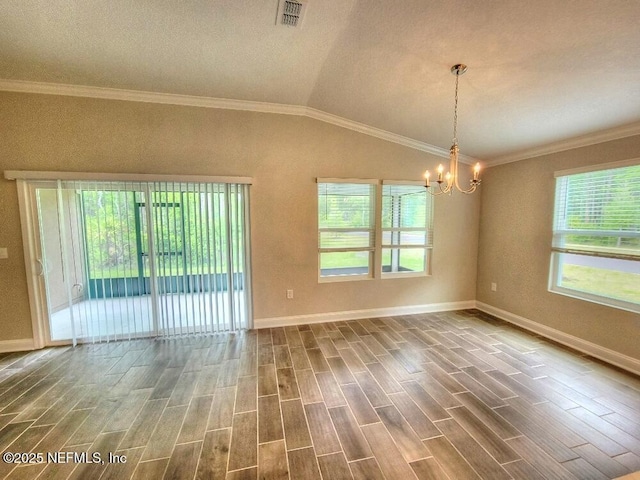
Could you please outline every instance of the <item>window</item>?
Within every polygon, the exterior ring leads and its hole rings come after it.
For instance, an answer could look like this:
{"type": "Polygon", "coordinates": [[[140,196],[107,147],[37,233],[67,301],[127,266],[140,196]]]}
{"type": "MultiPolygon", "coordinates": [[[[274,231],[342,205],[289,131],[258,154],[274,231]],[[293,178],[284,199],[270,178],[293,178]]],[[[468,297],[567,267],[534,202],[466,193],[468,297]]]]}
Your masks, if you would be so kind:
{"type": "Polygon", "coordinates": [[[318,179],[318,216],[319,238],[319,265],[320,279],[333,277],[337,279],[370,278],[372,274],[373,258],[375,247],[375,181],[358,180],[342,182],[338,180],[318,179]]]}
{"type": "Polygon", "coordinates": [[[640,313],[640,164],[616,168],[606,168],[584,172],[561,172],[556,174],[556,190],[550,283],[551,291],[640,313]]]}
{"type": "Polygon", "coordinates": [[[380,193],[377,180],[354,180],[318,179],[318,213],[319,277],[321,281],[364,279],[381,276],[386,278],[400,276],[425,275],[429,272],[432,243],[432,217],[431,198],[421,183],[384,181],[380,193]]]}
{"type": "Polygon", "coordinates": [[[431,198],[422,184],[418,185],[396,184],[392,182],[383,182],[382,195],[382,272],[383,276],[407,276],[411,274],[426,274],[430,265],[429,258],[432,246],[432,219],[431,198]]]}

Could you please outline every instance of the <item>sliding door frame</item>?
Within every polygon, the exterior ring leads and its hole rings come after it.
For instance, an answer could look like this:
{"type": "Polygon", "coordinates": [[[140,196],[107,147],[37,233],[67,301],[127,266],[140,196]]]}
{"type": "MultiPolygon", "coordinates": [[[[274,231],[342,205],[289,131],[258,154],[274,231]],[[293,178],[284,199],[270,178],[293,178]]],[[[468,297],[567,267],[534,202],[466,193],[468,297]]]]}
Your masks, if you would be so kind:
{"type": "MultiPolygon", "coordinates": [[[[4,171],[4,177],[9,180],[16,180],[17,191],[23,241],[23,248],[33,336],[33,349],[39,349],[47,346],[68,345],[69,341],[51,341],[47,295],[41,238],[42,234],[39,221],[37,200],[35,192],[37,188],[57,188],[60,181],[133,182],[142,182],[147,184],[147,195],[152,182],[188,183],[214,183],[230,184],[238,184],[248,193],[247,186],[254,183],[252,177],[171,175],[91,173],[70,172],[19,171],[4,171]]],[[[244,204],[244,227],[246,267],[251,273],[251,253],[250,204],[249,195],[245,194],[243,198],[244,204]]],[[[246,301],[246,329],[253,329],[253,304],[251,279],[245,277],[246,301]]],[[[154,324],[157,335],[158,329],[158,312],[154,311],[154,324]]],[[[153,239],[150,239],[150,254],[154,253],[153,239]]],[[[152,307],[157,310],[155,298],[152,307]]],[[[157,293],[157,286],[151,288],[157,293]]]]}

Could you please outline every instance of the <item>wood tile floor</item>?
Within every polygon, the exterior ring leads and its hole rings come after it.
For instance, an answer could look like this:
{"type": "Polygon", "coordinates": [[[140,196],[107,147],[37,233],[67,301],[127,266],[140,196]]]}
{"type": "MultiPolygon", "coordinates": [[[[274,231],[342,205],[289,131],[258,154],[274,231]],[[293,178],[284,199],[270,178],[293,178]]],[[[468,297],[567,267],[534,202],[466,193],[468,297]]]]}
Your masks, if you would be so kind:
{"type": "Polygon", "coordinates": [[[468,479],[611,479],[640,469],[640,379],[569,351],[473,310],[270,329],[238,334],[171,340],[147,340],[60,348],[0,356],[0,452],[97,452],[106,463],[38,463],[18,466],[0,460],[0,478],[23,479],[257,479],[468,479]],[[108,463],[109,453],[126,456],[126,463],[108,463]]]}

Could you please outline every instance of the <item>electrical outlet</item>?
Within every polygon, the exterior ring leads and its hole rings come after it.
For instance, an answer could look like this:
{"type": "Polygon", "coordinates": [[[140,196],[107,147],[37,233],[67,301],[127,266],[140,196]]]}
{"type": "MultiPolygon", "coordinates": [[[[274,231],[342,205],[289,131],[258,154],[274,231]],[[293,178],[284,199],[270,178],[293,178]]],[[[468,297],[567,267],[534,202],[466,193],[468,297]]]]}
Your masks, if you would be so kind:
{"type": "Polygon", "coordinates": [[[293,299],[294,297],[294,293],[292,289],[289,289],[286,291],[287,299],[293,299]]]}
{"type": "Polygon", "coordinates": [[[6,248],[0,248],[0,259],[7,259],[8,257],[8,249],[6,248]]]}
{"type": "Polygon", "coordinates": [[[497,283],[493,282],[491,284],[491,291],[496,292],[497,292],[497,283]]]}

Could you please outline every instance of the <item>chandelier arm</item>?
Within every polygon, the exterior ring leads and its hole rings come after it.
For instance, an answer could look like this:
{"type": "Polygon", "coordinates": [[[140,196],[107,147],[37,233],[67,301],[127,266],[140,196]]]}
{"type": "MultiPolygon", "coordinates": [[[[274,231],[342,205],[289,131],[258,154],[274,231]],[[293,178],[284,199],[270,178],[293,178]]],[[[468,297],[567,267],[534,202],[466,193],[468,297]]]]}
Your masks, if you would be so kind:
{"type": "Polygon", "coordinates": [[[470,194],[476,191],[479,182],[473,182],[470,188],[466,190],[464,190],[459,187],[458,188],[459,191],[464,194],[470,194]]]}
{"type": "Polygon", "coordinates": [[[433,196],[437,196],[442,195],[448,192],[447,188],[445,187],[444,191],[442,188],[442,185],[439,181],[438,184],[439,192],[433,192],[427,187],[426,189],[429,194],[433,196]]]}

